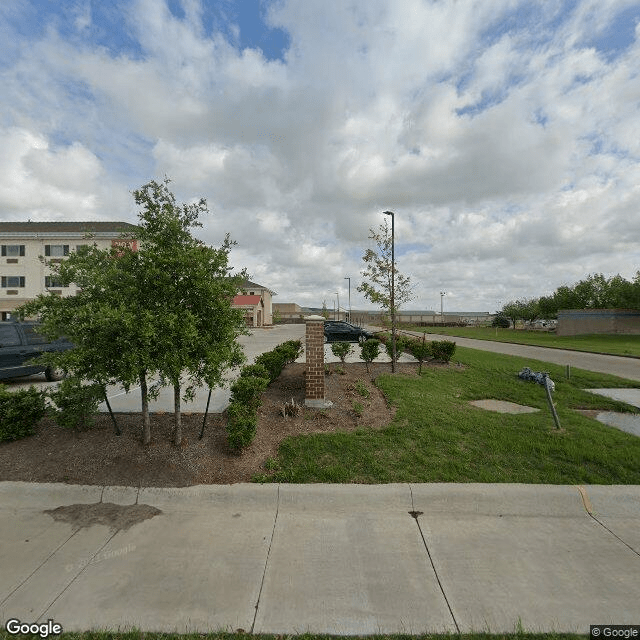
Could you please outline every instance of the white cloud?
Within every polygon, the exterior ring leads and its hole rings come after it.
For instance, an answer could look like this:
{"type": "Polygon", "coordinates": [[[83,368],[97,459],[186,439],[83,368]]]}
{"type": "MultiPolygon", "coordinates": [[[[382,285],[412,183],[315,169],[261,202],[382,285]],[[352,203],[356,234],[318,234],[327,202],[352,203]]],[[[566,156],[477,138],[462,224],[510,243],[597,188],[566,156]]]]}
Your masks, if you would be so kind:
{"type": "MultiPolygon", "coordinates": [[[[334,289],[346,294],[345,274],[352,277],[352,305],[364,304],[355,290],[369,228],[382,222],[381,210],[395,209],[400,265],[416,282],[417,307],[439,306],[439,289],[451,289],[446,306],[492,310],[500,299],[538,295],[597,270],[631,276],[638,267],[640,123],[639,41],[610,61],[589,44],[629,2],[580,2],[565,21],[557,2],[532,9],[536,17],[524,25],[517,16],[532,5],[514,0],[475,0],[463,3],[315,0],[285,0],[269,5],[268,23],[288,31],[292,44],[284,59],[267,61],[259,49],[240,50],[219,33],[206,33],[198,0],[182,1],[185,19],[178,19],[158,0],[138,0],[127,6],[128,23],[142,50],[136,59],[65,39],[51,28],[40,42],[19,48],[17,58],[2,70],[6,153],[0,178],[0,216],[96,217],[131,216],[130,190],[150,179],[168,175],[179,198],[207,197],[212,212],[200,233],[215,244],[229,231],[240,244],[232,256],[285,300],[319,304],[334,289]]],[[[88,4],[78,5],[76,28],[85,29],[92,19],[88,4]]]]}

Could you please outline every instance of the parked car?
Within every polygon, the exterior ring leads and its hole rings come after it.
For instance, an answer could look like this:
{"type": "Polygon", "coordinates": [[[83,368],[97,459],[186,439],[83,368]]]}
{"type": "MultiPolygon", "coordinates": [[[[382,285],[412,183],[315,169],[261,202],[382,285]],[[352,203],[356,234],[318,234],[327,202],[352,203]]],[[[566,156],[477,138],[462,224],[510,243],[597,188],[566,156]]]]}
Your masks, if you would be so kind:
{"type": "Polygon", "coordinates": [[[374,337],[372,334],[357,326],[343,321],[325,321],[324,326],[324,330],[325,342],[360,342],[374,337]]]}
{"type": "Polygon", "coordinates": [[[35,373],[44,372],[47,380],[51,381],[57,379],[57,372],[50,367],[33,364],[25,364],[30,360],[45,352],[58,351],[64,351],[73,348],[73,344],[63,338],[50,342],[45,336],[38,332],[39,322],[20,322],[8,321],[0,323],[0,379],[4,379],[28,375],[35,373]]]}

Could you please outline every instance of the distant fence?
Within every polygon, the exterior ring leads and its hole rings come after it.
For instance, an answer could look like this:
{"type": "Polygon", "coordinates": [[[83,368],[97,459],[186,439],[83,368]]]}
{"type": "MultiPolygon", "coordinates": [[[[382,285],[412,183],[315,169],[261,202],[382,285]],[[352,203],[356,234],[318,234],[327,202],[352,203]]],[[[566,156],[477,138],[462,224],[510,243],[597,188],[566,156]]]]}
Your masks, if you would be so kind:
{"type": "MultiPolygon", "coordinates": [[[[491,323],[493,316],[484,314],[478,315],[465,316],[449,314],[442,316],[438,314],[400,314],[396,316],[396,323],[427,327],[453,327],[486,325],[491,323]]],[[[390,324],[390,316],[378,313],[372,313],[352,312],[352,322],[359,324],[390,324]]]]}
{"type": "Polygon", "coordinates": [[[565,336],[591,334],[617,334],[640,335],[640,310],[626,309],[586,309],[582,310],[558,310],[557,335],[565,336]]]}

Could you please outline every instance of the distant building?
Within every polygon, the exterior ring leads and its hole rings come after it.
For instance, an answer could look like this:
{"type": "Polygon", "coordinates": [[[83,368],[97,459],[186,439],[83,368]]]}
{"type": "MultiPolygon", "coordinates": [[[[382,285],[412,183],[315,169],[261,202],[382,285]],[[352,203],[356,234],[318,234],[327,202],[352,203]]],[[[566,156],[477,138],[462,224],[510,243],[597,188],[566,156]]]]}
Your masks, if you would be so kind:
{"type": "Polygon", "coordinates": [[[640,309],[582,309],[580,310],[558,310],[557,335],[562,336],[593,334],[619,334],[640,335],[640,309]]]}
{"type": "Polygon", "coordinates": [[[61,296],[75,295],[77,288],[74,284],[63,286],[52,277],[50,268],[40,260],[41,256],[54,263],[61,261],[80,246],[96,244],[101,250],[124,245],[137,249],[137,239],[122,239],[122,233],[135,234],[139,227],[125,222],[32,222],[0,222],[0,311],[2,320],[7,320],[15,308],[48,291],[61,296]]]}
{"type": "Polygon", "coordinates": [[[273,307],[272,298],[275,294],[275,292],[262,285],[246,280],[241,287],[241,293],[234,298],[233,303],[234,307],[241,308],[244,312],[247,325],[255,327],[268,326],[273,325],[273,307]]]}

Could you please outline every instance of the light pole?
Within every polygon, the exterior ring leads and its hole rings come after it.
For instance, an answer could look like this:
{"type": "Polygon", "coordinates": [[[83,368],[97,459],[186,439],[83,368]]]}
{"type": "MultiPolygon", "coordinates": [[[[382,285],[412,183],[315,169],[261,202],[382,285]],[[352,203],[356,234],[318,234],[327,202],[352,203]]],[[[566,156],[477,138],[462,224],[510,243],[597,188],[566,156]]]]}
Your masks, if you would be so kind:
{"type": "Polygon", "coordinates": [[[441,300],[441,322],[444,326],[443,306],[443,299],[446,294],[446,291],[442,291],[440,292],[441,300]]]}
{"type": "Polygon", "coordinates": [[[340,313],[339,296],[339,292],[335,292],[337,297],[337,310],[338,314],[337,319],[340,320],[340,313]]]}
{"type": "Polygon", "coordinates": [[[351,278],[349,277],[347,277],[343,278],[348,280],[348,290],[349,310],[349,316],[348,321],[351,322],[351,309],[350,290],[350,282],[351,278]]]}
{"type": "Polygon", "coordinates": [[[392,220],[392,244],[391,287],[391,296],[390,307],[392,323],[392,372],[395,373],[396,349],[396,333],[395,310],[395,298],[394,294],[395,276],[394,238],[394,220],[395,216],[394,212],[388,211],[384,211],[383,215],[390,215],[392,220]]]}

